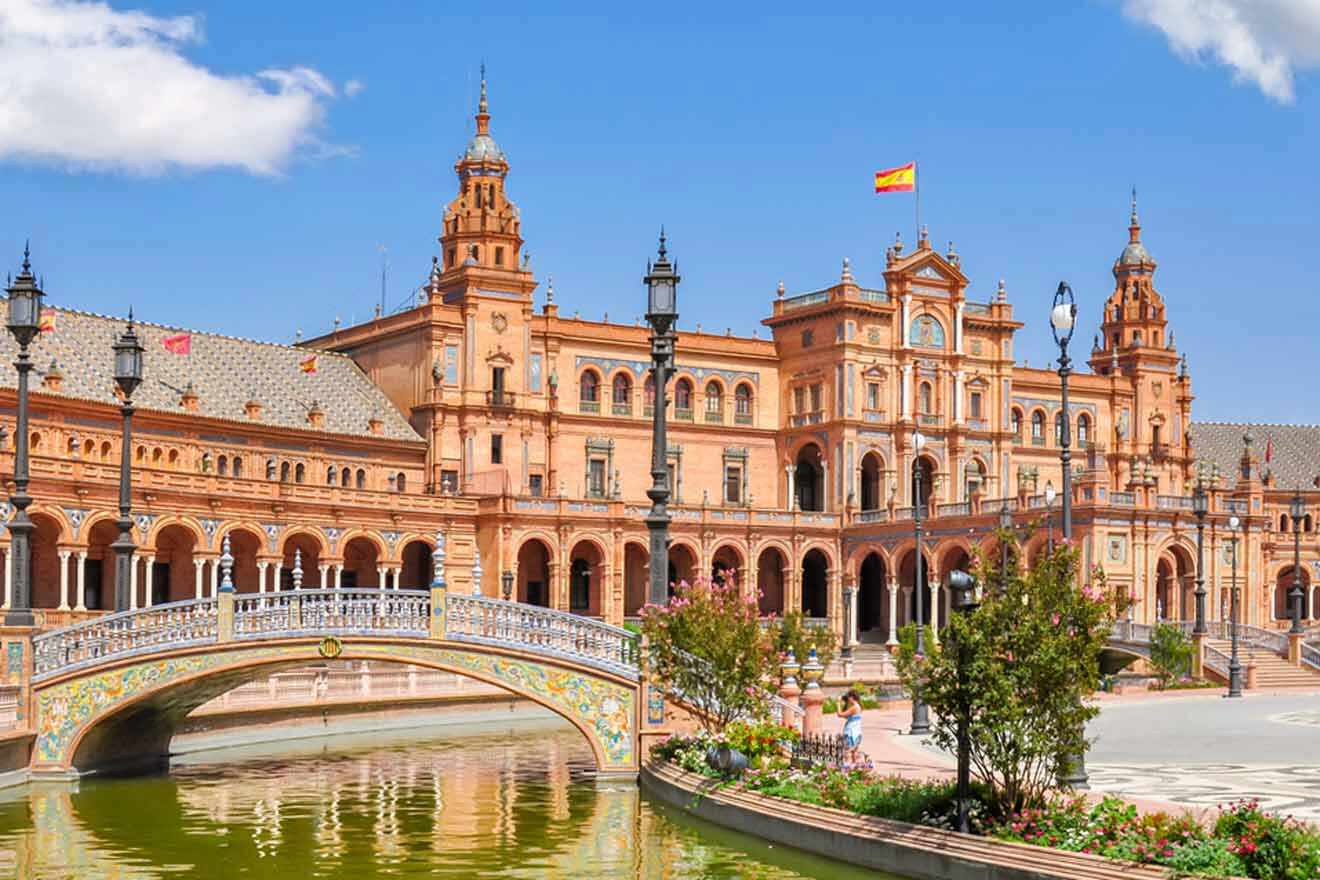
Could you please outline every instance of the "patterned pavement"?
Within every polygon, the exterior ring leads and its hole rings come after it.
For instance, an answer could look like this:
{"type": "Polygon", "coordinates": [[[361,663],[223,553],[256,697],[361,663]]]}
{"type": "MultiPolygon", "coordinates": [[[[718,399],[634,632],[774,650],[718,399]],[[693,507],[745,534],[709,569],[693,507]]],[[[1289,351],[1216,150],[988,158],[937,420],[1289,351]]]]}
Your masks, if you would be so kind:
{"type": "Polygon", "coordinates": [[[1165,801],[1189,807],[1211,807],[1231,801],[1247,798],[1257,798],[1266,810],[1315,822],[1320,821],[1320,768],[1314,765],[1260,764],[1166,764],[1155,765],[1091,763],[1088,768],[1092,790],[1141,799],[1165,801]]]}

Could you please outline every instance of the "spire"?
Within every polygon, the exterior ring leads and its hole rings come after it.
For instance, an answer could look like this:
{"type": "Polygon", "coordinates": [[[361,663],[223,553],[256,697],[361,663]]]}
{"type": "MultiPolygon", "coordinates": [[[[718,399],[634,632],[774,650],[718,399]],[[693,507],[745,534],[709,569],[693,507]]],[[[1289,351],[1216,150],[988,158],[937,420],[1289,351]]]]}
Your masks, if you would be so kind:
{"type": "Polygon", "coordinates": [[[1140,232],[1141,228],[1137,210],[1137,191],[1133,185],[1131,197],[1131,207],[1129,231],[1131,244],[1140,242],[1140,232]]]}
{"type": "Polygon", "coordinates": [[[30,264],[30,240],[25,240],[24,257],[22,267],[22,272],[26,274],[30,274],[31,265],[30,264]]]}
{"type": "Polygon", "coordinates": [[[664,260],[667,254],[666,247],[666,237],[664,227],[662,225],[660,230],[658,256],[660,260],[664,260]]]}
{"type": "Polygon", "coordinates": [[[478,111],[475,117],[476,123],[476,132],[477,136],[489,134],[490,115],[488,109],[487,87],[484,61],[481,66],[480,93],[479,98],[478,111]]]}

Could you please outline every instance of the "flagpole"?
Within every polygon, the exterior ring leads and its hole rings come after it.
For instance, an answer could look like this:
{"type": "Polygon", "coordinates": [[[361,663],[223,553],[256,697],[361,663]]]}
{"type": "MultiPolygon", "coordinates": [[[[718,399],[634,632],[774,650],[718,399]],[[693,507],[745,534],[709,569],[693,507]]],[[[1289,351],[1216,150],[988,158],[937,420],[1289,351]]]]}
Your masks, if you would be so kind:
{"type": "Polygon", "coordinates": [[[916,209],[916,235],[915,240],[919,246],[921,238],[920,182],[921,177],[919,171],[918,162],[914,161],[913,168],[915,181],[916,209]]]}

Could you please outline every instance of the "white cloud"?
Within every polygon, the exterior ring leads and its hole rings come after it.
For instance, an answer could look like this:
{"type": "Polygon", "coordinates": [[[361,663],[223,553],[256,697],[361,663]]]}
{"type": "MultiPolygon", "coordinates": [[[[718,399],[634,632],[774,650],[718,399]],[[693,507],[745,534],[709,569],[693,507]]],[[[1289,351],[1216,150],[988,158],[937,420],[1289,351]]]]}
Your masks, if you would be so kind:
{"type": "Polygon", "coordinates": [[[324,119],[326,103],[337,94],[334,85],[320,73],[307,67],[262,70],[252,75],[223,76],[186,59],[183,48],[202,41],[201,21],[195,17],[158,18],[139,11],[119,11],[102,2],[74,0],[3,0],[0,10],[0,158],[56,163],[71,168],[96,168],[152,174],[172,169],[238,168],[259,175],[277,174],[300,151],[321,155],[337,153],[314,136],[324,119]]]}
{"type": "Polygon", "coordinates": [[[1154,26],[1164,33],[1175,52],[1190,59],[1211,59],[1232,69],[1236,80],[1254,83],[1266,96],[1283,103],[1294,102],[1294,71],[1320,66],[1320,0],[1124,0],[1123,9],[1127,16],[1154,26]]]}
{"type": "Polygon", "coordinates": [[[346,97],[353,97],[361,93],[365,88],[365,84],[356,79],[349,79],[344,86],[344,93],[346,97]]]}

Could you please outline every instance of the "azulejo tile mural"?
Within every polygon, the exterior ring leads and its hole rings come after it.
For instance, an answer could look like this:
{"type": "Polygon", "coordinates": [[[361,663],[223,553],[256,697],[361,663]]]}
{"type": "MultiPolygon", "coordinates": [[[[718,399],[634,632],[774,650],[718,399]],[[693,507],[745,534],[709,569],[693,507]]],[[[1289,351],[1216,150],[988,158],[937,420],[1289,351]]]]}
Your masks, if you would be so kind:
{"type": "MultiPolygon", "coordinates": [[[[357,643],[344,639],[345,656],[377,656],[384,660],[433,663],[500,683],[579,722],[597,746],[602,759],[602,770],[636,770],[636,689],[579,671],[483,653],[416,643],[357,643]]],[[[210,669],[306,656],[307,660],[318,660],[317,643],[250,648],[234,647],[221,651],[150,660],[65,681],[37,691],[35,764],[70,766],[75,738],[87,724],[142,695],[179,680],[201,674],[210,669]]]]}

